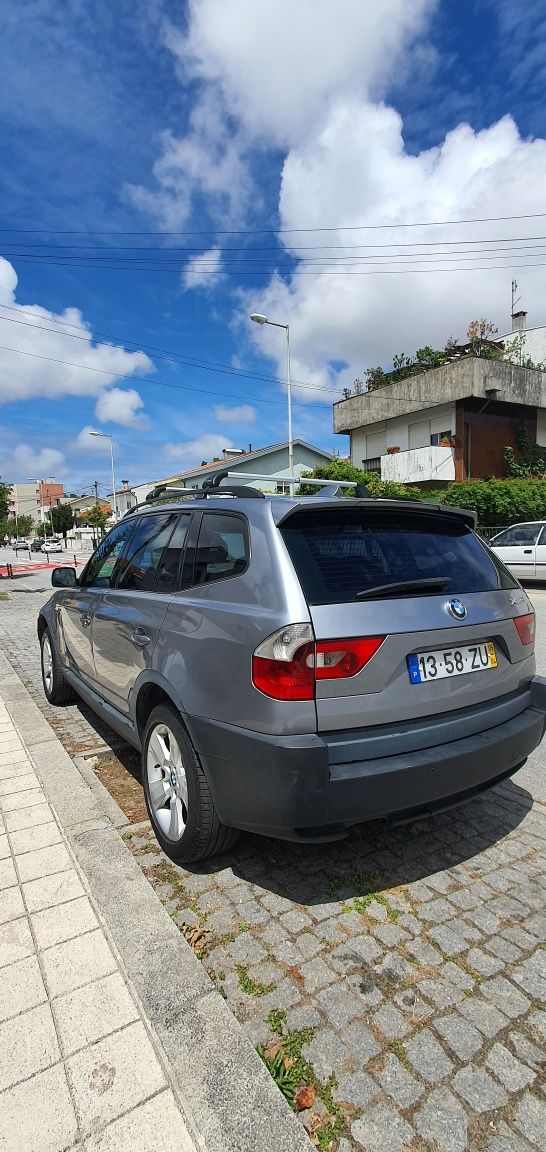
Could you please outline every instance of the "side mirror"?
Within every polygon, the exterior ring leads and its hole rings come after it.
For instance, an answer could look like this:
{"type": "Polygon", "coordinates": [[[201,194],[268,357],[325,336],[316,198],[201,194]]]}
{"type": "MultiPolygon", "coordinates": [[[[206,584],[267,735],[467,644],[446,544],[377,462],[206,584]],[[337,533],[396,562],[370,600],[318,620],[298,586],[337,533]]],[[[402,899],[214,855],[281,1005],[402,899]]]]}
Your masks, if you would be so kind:
{"type": "Polygon", "coordinates": [[[71,567],[57,567],[52,570],[51,579],[52,586],[57,587],[76,587],[78,582],[78,581],[75,569],[71,567]]]}

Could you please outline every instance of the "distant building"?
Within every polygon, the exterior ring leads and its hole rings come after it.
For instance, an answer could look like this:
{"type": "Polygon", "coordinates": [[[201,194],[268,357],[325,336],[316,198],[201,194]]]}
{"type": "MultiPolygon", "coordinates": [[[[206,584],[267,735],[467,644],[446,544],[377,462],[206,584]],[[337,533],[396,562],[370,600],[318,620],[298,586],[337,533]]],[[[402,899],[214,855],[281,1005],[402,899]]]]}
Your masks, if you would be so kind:
{"type": "MultiPolygon", "coordinates": [[[[148,483],[133,486],[132,491],[138,502],[143,501],[148,493],[158,484],[178,485],[198,489],[205,479],[208,480],[223,472],[230,471],[238,474],[231,482],[237,484],[247,484],[269,492],[281,492],[288,491],[289,468],[288,463],[288,442],[284,441],[277,444],[249,451],[229,449],[224,449],[222,459],[148,483]],[[251,478],[253,474],[271,476],[271,480],[255,481],[251,478]]],[[[332,459],[332,455],[298,438],[293,440],[294,475],[299,478],[303,472],[308,472],[319,466],[329,464],[332,459]]]]}
{"type": "Polygon", "coordinates": [[[337,402],[333,408],[334,432],[350,435],[350,455],[353,466],[380,474],[382,479],[433,487],[453,481],[504,475],[504,447],[511,446],[518,458],[521,432],[525,431],[531,443],[543,448],[546,457],[546,373],[474,355],[466,356],[428,371],[337,402]]]}
{"type": "Polygon", "coordinates": [[[19,516],[31,516],[34,526],[43,521],[49,514],[48,509],[64,501],[64,489],[62,484],[45,481],[32,481],[34,482],[17,483],[12,486],[9,502],[9,514],[19,516]]]}
{"type": "Polygon", "coordinates": [[[526,328],[527,313],[523,310],[512,314],[512,330],[499,338],[505,346],[516,338],[520,337],[522,346],[522,360],[529,359],[536,364],[546,364],[546,325],[526,328]]]}
{"type": "MultiPolygon", "coordinates": [[[[115,498],[115,505],[117,512],[118,519],[122,517],[128,511],[137,504],[137,498],[129,485],[128,480],[122,480],[122,488],[116,491],[115,498]]],[[[111,506],[114,507],[113,496],[111,492],[107,494],[107,499],[111,506]]]]}

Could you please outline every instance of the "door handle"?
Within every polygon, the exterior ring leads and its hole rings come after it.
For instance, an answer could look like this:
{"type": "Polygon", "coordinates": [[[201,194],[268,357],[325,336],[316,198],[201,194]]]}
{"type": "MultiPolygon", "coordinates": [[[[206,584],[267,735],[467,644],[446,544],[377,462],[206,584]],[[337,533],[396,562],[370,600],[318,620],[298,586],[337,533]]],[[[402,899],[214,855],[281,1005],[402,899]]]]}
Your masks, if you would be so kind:
{"type": "Polygon", "coordinates": [[[524,554],[530,554],[532,553],[532,549],[530,548],[523,550],[524,554]]]}
{"type": "Polygon", "coordinates": [[[145,633],[140,629],[136,629],[132,635],[132,640],[134,644],[138,647],[144,648],[151,642],[151,638],[145,633]]]}
{"type": "Polygon", "coordinates": [[[86,628],[90,626],[92,621],[91,616],[87,613],[81,613],[80,618],[80,623],[82,628],[86,628]]]}

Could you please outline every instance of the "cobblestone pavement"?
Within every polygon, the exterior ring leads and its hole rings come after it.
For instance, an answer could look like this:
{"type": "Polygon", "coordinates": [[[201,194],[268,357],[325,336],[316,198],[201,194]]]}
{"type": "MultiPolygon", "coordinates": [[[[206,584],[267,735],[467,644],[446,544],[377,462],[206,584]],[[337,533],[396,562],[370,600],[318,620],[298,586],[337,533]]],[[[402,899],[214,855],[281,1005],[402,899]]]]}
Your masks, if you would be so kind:
{"type": "MultiPolygon", "coordinates": [[[[290,1094],[295,1085],[315,1084],[299,1101],[300,1115],[315,1146],[340,1152],[398,1152],[403,1149],[454,1152],[524,1152],[543,1147],[546,1128],[546,808],[540,749],[517,777],[457,810],[414,824],[393,828],[377,823],[356,828],[345,842],[309,847],[244,836],[229,855],[185,871],[165,859],[145,822],[129,827],[123,834],[146,874],[253,1042],[264,1046],[265,1056],[290,1094]]],[[[45,594],[15,591],[11,602],[0,604],[0,644],[72,755],[108,739],[123,761],[121,742],[82,706],[51,710],[42,697],[34,621],[45,594]]],[[[538,616],[546,634],[546,596],[536,598],[538,616]]]]}

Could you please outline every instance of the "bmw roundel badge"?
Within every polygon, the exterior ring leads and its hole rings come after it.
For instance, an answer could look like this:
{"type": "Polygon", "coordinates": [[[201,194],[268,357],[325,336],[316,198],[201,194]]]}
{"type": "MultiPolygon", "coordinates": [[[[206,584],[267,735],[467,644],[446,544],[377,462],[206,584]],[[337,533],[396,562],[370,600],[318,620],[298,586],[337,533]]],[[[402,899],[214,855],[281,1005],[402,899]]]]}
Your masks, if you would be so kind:
{"type": "Polygon", "coordinates": [[[467,614],[467,609],[464,603],[458,599],[452,599],[448,605],[448,610],[456,620],[464,620],[467,614]]]}

